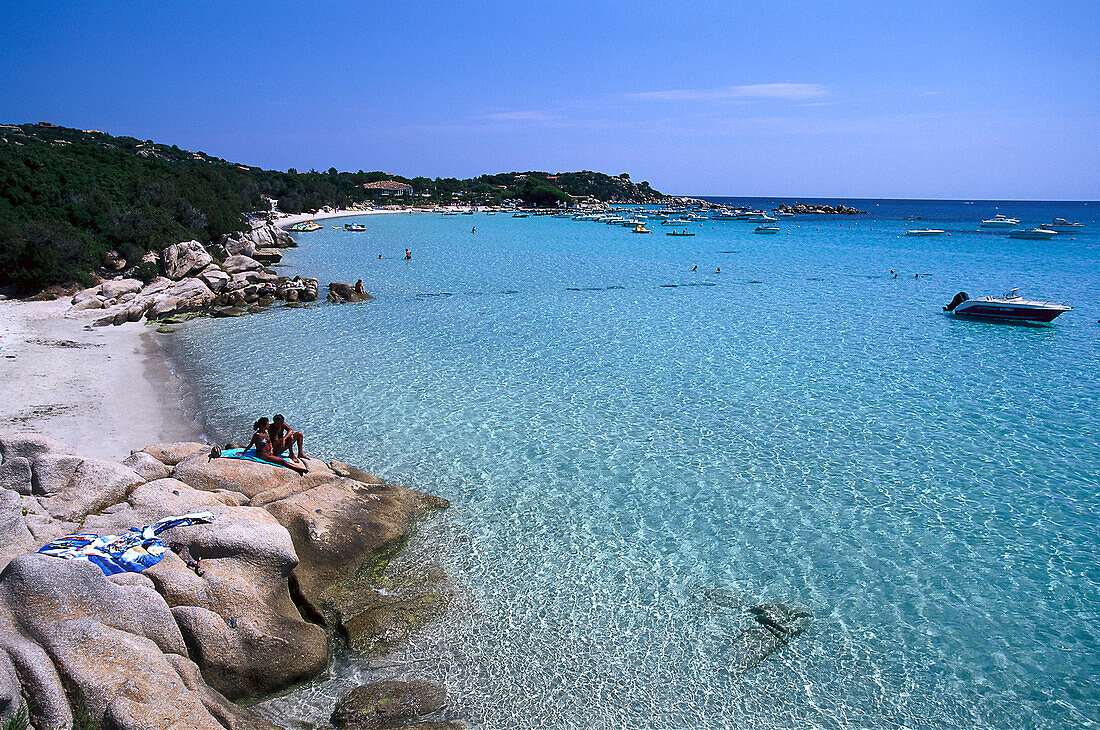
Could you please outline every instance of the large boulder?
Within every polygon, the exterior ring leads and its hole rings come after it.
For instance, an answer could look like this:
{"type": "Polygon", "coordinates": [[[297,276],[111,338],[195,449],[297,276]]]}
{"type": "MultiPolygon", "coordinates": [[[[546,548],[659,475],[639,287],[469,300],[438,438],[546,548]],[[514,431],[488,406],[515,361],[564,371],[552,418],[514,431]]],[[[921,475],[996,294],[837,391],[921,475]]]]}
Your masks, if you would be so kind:
{"type": "Polygon", "coordinates": [[[138,586],[120,586],[108,580],[97,566],[83,560],[69,560],[38,554],[15,557],[0,574],[0,600],[11,611],[16,623],[23,632],[43,645],[51,626],[71,618],[90,617],[100,623],[147,638],[155,644],[161,652],[187,655],[187,647],[165,601],[156,591],[138,586]]]}
{"type": "Polygon", "coordinates": [[[290,531],[300,563],[293,572],[300,598],[330,625],[341,629],[354,652],[379,653],[400,643],[414,626],[426,622],[441,610],[445,596],[437,584],[443,576],[433,574],[402,582],[401,591],[379,590],[395,587],[385,573],[390,560],[409,530],[412,520],[429,510],[446,506],[446,501],[394,485],[369,485],[333,476],[325,482],[263,505],[290,531]]]}
{"type": "Polygon", "coordinates": [[[107,300],[115,300],[127,294],[135,294],[139,292],[143,289],[143,282],[137,279],[115,279],[104,281],[100,287],[100,295],[107,300]]]}
{"type": "Polygon", "coordinates": [[[242,255],[234,255],[227,258],[222,265],[225,271],[231,275],[238,274],[249,271],[259,271],[263,269],[263,265],[251,257],[242,255]]]}
{"type": "Polygon", "coordinates": [[[229,281],[229,275],[224,271],[216,266],[212,265],[205,269],[199,274],[199,278],[216,294],[224,290],[229,281]]]}
{"type": "Polygon", "coordinates": [[[154,301],[147,311],[147,319],[154,320],[177,314],[182,314],[202,311],[214,301],[215,295],[205,283],[197,278],[188,278],[175,283],[156,296],[154,301]]]}
{"type": "Polygon", "coordinates": [[[132,469],[143,478],[150,481],[166,478],[170,475],[171,469],[166,465],[156,459],[151,455],[142,451],[133,453],[122,462],[123,465],[132,469]]]}
{"type": "Polygon", "coordinates": [[[22,499],[17,492],[6,489],[0,489],[0,566],[4,565],[9,558],[22,554],[34,551],[38,546],[26,522],[22,499]]]}
{"type": "Polygon", "coordinates": [[[34,476],[34,492],[41,496],[39,500],[52,516],[61,520],[79,520],[91,513],[96,512],[124,500],[130,489],[146,481],[142,476],[133,470],[114,462],[63,455],[43,455],[32,462],[32,472],[34,476]]]}
{"type": "Polygon", "coordinates": [[[295,481],[300,478],[293,470],[272,464],[264,464],[238,459],[220,458],[211,460],[208,453],[194,453],[178,463],[173,471],[173,477],[197,489],[206,491],[225,490],[240,492],[250,498],[267,491],[295,481]]]}
{"type": "Polygon", "coordinates": [[[189,688],[183,674],[194,672],[184,654],[165,654],[151,641],[123,630],[104,625],[89,618],[74,617],[49,626],[40,641],[58,667],[67,684],[79,693],[92,720],[97,726],[122,730],[155,730],[162,727],[177,730],[224,730],[224,726],[202,701],[213,701],[219,714],[239,719],[237,727],[268,728],[272,726],[232,706],[223,698],[218,703],[216,693],[196,693],[189,688]]]}
{"type": "Polygon", "coordinates": [[[201,271],[213,262],[213,258],[198,241],[187,241],[168,246],[161,252],[161,265],[166,277],[173,280],[179,280],[201,271]]]}
{"type": "Polygon", "coordinates": [[[272,248],[257,248],[252,255],[253,259],[264,264],[272,264],[279,263],[282,258],[282,254],[279,250],[272,248]]]}
{"type": "Polygon", "coordinates": [[[206,453],[210,451],[212,445],[202,442],[174,442],[154,444],[144,447],[141,451],[148,454],[165,465],[174,466],[187,457],[199,453],[206,453]]]}

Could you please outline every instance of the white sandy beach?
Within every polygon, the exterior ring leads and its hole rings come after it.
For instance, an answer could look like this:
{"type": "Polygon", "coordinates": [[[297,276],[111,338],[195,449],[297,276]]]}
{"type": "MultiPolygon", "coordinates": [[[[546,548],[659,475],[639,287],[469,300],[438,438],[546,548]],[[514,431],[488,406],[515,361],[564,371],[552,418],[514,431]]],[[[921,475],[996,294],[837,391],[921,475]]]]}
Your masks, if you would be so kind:
{"type": "Polygon", "coordinates": [[[395,209],[387,210],[341,210],[333,212],[321,212],[314,214],[304,214],[289,215],[276,220],[274,224],[280,228],[286,228],[297,223],[311,220],[316,221],[334,218],[369,215],[388,214],[409,214],[418,211],[412,210],[399,210],[395,209]]]}
{"type": "Polygon", "coordinates": [[[136,322],[117,327],[91,327],[98,314],[95,310],[69,313],[68,297],[46,302],[0,301],[0,433],[32,432],[66,442],[77,454],[119,460],[150,443],[199,439],[200,427],[185,414],[178,400],[182,383],[171,373],[153,338],[160,337],[150,327],[136,322]]]}

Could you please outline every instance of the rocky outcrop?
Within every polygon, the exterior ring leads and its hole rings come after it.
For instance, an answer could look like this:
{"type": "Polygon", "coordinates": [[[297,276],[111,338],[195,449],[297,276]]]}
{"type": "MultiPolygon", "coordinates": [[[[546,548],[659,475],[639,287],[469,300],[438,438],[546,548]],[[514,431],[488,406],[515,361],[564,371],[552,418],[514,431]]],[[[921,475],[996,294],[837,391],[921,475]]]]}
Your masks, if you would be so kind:
{"type": "MultiPolygon", "coordinates": [[[[355,596],[378,575],[377,563],[401,543],[415,517],[444,502],[399,486],[346,479],[315,458],[306,477],[276,466],[211,457],[208,443],[157,444],[133,453],[123,465],[75,456],[62,444],[35,435],[0,436],[0,575],[0,718],[11,715],[27,695],[35,728],[66,728],[73,722],[72,704],[81,701],[95,723],[122,730],[168,727],[178,728],[271,730],[273,726],[230,700],[262,696],[309,679],[328,666],[331,634],[355,635],[345,627],[357,616],[355,596]],[[214,513],[214,523],[166,531],[161,535],[170,549],[159,563],[143,572],[105,576],[94,564],[33,554],[39,545],[76,530],[111,535],[170,516],[200,510],[214,513]]],[[[395,708],[415,695],[392,687],[395,708]]],[[[383,481],[339,463],[340,472],[383,481]]]]}
{"type": "Polygon", "coordinates": [[[354,286],[346,283],[333,282],[328,285],[329,291],[327,299],[330,303],[373,301],[374,297],[369,294],[365,293],[356,292],[354,286]]]}
{"type": "Polygon", "coordinates": [[[161,253],[161,263],[162,269],[168,278],[174,280],[180,280],[190,275],[197,274],[213,262],[213,258],[198,241],[188,241],[167,246],[161,253]]]}
{"type": "Polygon", "coordinates": [[[282,253],[276,249],[270,248],[256,248],[252,256],[255,260],[264,264],[272,264],[279,263],[282,258],[282,253]]]}
{"type": "Polygon", "coordinates": [[[831,215],[860,215],[867,214],[867,211],[863,211],[850,206],[840,204],[833,206],[822,204],[802,204],[797,202],[792,205],[786,204],[780,204],[775,210],[783,213],[798,214],[831,215]]]}
{"type": "Polygon", "coordinates": [[[249,232],[240,232],[230,235],[223,235],[218,242],[230,254],[243,254],[247,256],[252,256],[256,249],[271,249],[296,247],[297,243],[291,235],[284,230],[269,222],[265,222],[254,227],[249,232]]]}

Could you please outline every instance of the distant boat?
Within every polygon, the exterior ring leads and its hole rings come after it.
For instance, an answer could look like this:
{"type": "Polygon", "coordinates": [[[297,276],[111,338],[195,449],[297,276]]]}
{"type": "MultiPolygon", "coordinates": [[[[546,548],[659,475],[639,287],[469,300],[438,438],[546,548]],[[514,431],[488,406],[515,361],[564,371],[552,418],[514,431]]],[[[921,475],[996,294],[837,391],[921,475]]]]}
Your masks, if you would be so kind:
{"type": "Polygon", "coordinates": [[[471,210],[466,210],[462,211],[461,215],[473,215],[475,211],[471,210]]]}
{"type": "Polygon", "coordinates": [[[764,225],[760,225],[754,228],[753,233],[758,234],[777,234],[780,232],[780,228],[778,226],[764,225]]]}
{"type": "Polygon", "coordinates": [[[906,230],[906,236],[916,236],[920,237],[927,236],[936,236],[944,234],[946,231],[939,229],[915,229],[911,230],[906,230]]]}
{"type": "Polygon", "coordinates": [[[529,217],[529,214],[520,212],[515,212],[517,213],[513,213],[513,218],[525,218],[529,217]]]}
{"type": "Polygon", "coordinates": [[[666,232],[666,236],[695,236],[696,234],[685,229],[682,233],[674,230],[672,231],[666,232]]]}
{"type": "Polygon", "coordinates": [[[959,292],[943,310],[957,315],[1007,320],[1050,322],[1064,312],[1071,311],[1072,307],[1056,303],[1023,299],[1018,289],[1013,289],[1002,297],[983,297],[976,299],[970,299],[965,292],[959,292]]]}
{"type": "Polygon", "coordinates": [[[1016,230],[1011,231],[1007,234],[1009,238],[1033,240],[1047,240],[1057,235],[1057,231],[1041,228],[1034,228],[1030,229],[1016,230]]]}
{"type": "Polygon", "coordinates": [[[997,214],[994,218],[982,220],[980,226],[984,228],[1014,228],[1020,224],[1019,219],[1009,218],[1002,214],[997,214]]]}
{"type": "Polygon", "coordinates": [[[290,226],[288,230],[295,232],[310,232],[320,230],[322,230],[324,227],[312,221],[304,221],[290,226]]]}
{"type": "Polygon", "coordinates": [[[633,233],[645,234],[652,233],[652,231],[646,228],[644,224],[639,222],[632,230],[633,233]]]}
{"type": "Polygon", "coordinates": [[[367,230],[365,225],[359,224],[345,224],[343,228],[344,230],[349,231],[361,232],[367,230]]]}
{"type": "Polygon", "coordinates": [[[1085,223],[1074,222],[1070,222],[1063,218],[1054,218],[1052,222],[1047,224],[1043,224],[1042,228],[1049,230],[1061,231],[1064,230],[1077,230],[1085,227],[1085,223]]]}

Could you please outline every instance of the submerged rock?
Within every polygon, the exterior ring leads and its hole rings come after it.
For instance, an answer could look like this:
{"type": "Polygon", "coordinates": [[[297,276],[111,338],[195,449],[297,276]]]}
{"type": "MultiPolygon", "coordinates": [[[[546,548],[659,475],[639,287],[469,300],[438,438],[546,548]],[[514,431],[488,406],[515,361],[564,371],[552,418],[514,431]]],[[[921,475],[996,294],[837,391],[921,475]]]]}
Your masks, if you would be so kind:
{"type": "Polygon", "coordinates": [[[406,681],[383,681],[354,688],[339,701],[331,717],[332,724],[339,730],[374,730],[378,728],[393,727],[402,721],[420,717],[441,710],[446,704],[446,690],[440,685],[423,680],[406,681]]]}

